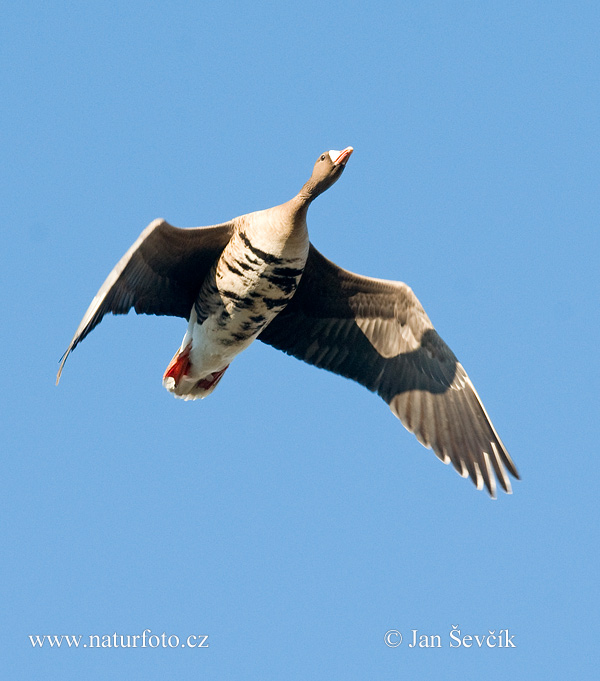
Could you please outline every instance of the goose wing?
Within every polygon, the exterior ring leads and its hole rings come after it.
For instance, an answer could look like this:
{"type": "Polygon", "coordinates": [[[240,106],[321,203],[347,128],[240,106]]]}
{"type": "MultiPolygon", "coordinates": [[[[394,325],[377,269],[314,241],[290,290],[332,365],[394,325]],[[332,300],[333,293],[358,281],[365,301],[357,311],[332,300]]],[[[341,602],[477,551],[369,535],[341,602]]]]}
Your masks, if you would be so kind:
{"type": "Polygon", "coordinates": [[[443,462],[452,464],[463,477],[469,476],[479,489],[485,485],[491,496],[495,496],[496,476],[505,492],[511,492],[507,470],[518,479],[517,470],[494,428],[472,383],[454,354],[437,333],[420,303],[410,288],[403,283],[370,278],[348,272],[328,260],[311,245],[306,268],[294,298],[260,335],[260,340],[308,363],[354,380],[380,395],[407,429],[415,434],[422,444],[432,449],[443,462]]]}
{"type": "Polygon", "coordinates": [[[233,231],[233,223],[187,229],[176,228],[162,219],[156,219],[146,228],[113,269],[93,299],[61,361],[57,376],[57,385],[69,354],[100,322],[107,313],[125,314],[133,307],[137,313],[188,317],[205,276],[230,239],[233,231]]]}

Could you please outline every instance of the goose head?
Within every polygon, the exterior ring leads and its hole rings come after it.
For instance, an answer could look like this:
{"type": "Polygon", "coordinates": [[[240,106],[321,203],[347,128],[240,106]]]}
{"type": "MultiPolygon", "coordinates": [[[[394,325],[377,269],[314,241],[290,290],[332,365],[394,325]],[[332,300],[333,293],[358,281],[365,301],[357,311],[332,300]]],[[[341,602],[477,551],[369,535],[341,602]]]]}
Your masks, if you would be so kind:
{"type": "Polygon", "coordinates": [[[311,177],[301,190],[300,194],[310,202],[311,201],[330,187],[339,179],[354,148],[350,146],[340,151],[336,150],[332,150],[322,153],[317,160],[314,166],[311,177]]]}

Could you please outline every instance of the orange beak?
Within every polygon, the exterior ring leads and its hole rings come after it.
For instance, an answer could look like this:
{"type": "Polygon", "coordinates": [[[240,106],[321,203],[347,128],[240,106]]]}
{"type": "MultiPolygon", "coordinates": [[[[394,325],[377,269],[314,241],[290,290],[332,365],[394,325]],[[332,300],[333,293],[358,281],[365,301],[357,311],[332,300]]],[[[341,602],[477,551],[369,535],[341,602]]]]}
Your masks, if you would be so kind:
{"type": "Polygon", "coordinates": [[[336,160],[335,159],[334,165],[345,165],[353,151],[353,147],[349,146],[342,151],[340,153],[336,160]]]}

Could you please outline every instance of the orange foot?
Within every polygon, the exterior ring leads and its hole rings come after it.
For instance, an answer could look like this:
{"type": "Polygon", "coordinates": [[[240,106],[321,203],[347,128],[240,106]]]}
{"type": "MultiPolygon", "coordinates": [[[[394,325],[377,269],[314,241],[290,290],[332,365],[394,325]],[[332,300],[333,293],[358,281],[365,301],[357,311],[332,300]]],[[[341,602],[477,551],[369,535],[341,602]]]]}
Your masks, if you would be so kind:
{"type": "Polygon", "coordinates": [[[210,390],[214,388],[221,378],[225,372],[229,365],[226,366],[226,367],[205,377],[201,379],[196,383],[196,387],[205,390],[210,390]]]}
{"type": "Polygon", "coordinates": [[[163,377],[163,381],[169,378],[173,378],[176,386],[178,384],[182,377],[188,374],[190,365],[190,359],[189,359],[191,348],[191,341],[184,349],[176,352],[165,372],[163,377]]]}

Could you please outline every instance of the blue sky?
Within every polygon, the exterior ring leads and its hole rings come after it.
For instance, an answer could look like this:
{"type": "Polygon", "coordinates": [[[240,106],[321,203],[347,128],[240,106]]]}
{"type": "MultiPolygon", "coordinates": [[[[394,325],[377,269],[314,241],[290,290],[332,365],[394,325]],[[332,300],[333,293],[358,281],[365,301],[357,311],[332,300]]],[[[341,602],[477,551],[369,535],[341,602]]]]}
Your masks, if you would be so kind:
{"type": "Polygon", "coordinates": [[[2,264],[2,542],[3,664],[12,679],[418,679],[591,678],[597,672],[598,404],[599,47],[600,9],[592,2],[251,3],[9,2],[0,29],[2,264]],[[239,357],[210,399],[187,404],[173,399],[161,386],[161,375],[186,330],[183,320],[132,316],[107,318],[69,358],[59,389],[53,383],[59,359],[103,278],[146,225],[160,215],[179,227],[210,224],[285,201],[299,190],[319,153],[351,145],[356,149],[341,180],[310,208],[311,239],[326,256],[352,271],[405,281],[415,290],[439,332],[464,364],[522,475],[512,494],[492,501],[418,444],[377,397],[344,379],[314,369],[258,343],[239,357]],[[209,648],[32,649],[30,635],[140,635],[146,630],[161,636],[208,635],[209,648]],[[516,648],[450,648],[452,625],[468,636],[509,629],[516,648]],[[442,648],[408,648],[412,630],[441,637],[442,648]],[[406,637],[397,649],[383,643],[389,629],[406,637]]]}

